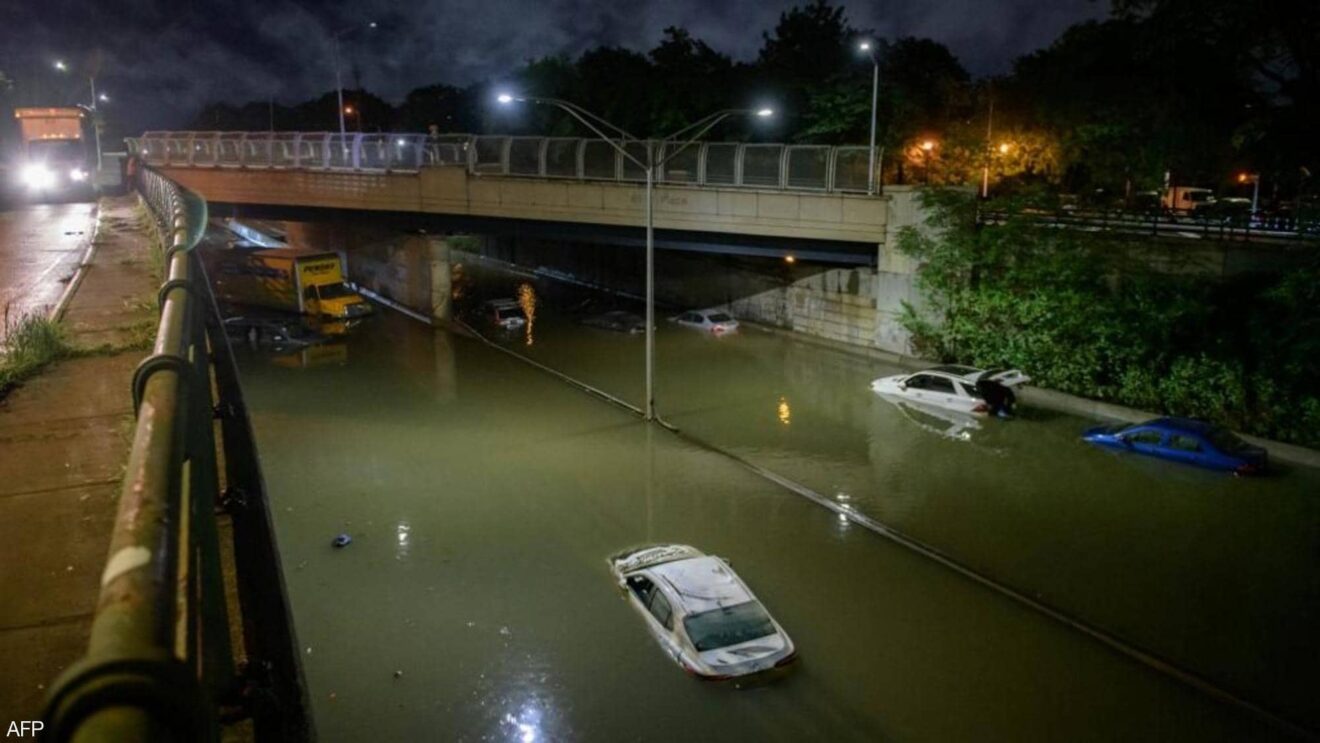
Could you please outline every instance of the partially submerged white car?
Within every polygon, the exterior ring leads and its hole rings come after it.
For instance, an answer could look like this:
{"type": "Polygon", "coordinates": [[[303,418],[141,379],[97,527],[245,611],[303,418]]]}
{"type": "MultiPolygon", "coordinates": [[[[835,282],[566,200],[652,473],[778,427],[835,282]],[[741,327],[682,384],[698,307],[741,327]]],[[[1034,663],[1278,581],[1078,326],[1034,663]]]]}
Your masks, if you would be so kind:
{"type": "Polygon", "coordinates": [[[873,380],[870,387],[874,392],[892,400],[904,400],[971,414],[1010,412],[1015,398],[1011,390],[1032,380],[1020,370],[984,370],[973,367],[957,365],[944,365],[909,374],[884,377],[873,380]],[[995,399],[996,395],[1006,399],[995,399]]]}
{"type": "Polygon", "coordinates": [[[482,313],[489,322],[503,329],[514,329],[522,327],[526,324],[527,316],[519,302],[511,298],[487,300],[482,307],[482,313]]]}
{"type": "Polygon", "coordinates": [[[718,335],[736,331],[739,326],[739,322],[723,310],[710,309],[687,311],[670,319],[681,325],[707,331],[718,335]]]}
{"type": "Polygon", "coordinates": [[[796,647],[726,561],[686,545],[670,544],[633,549],[611,557],[610,567],[630,603],[643,615],[648,628],[668,655],[688,673],[710,680],[742,677],[786,666],[796,659],[796,647]]]}

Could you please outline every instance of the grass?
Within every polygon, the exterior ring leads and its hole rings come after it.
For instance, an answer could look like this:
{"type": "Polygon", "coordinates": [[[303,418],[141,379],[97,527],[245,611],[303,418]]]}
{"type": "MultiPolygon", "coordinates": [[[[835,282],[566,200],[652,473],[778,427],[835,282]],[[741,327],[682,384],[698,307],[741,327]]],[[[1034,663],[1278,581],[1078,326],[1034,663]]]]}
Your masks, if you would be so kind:
{"type": "Polygon", "coordinates": [[[5,335],[4,347],[0,350],[0,397],[4,396],[9,390],[35,375],[54,362],[69,355],[70,349],[62,326],[48,318],[44,313],[30,312],[11,319],[7,308],[4,321],[5,335]]]}
{"type": "Polygon", "coordinates": [[[149,236],[147,251],[148,269],[155,280],[159,283],[163,283],[166,269],[164,255],[165,250],[164,239],[158,224],[149,209],[140,201],[135,207],[136,229],[149,236]]]}
{"type": "Polygon", "coordinates": [[[114,330],[123,332],[124,336],[115,343],[105,343],[95,346],[72,346],[68,348],[67,356],[80,358],[95,356],[111,356],[132,351],[150,351],[154,345],[158,322],[153,318],[148,318],[115,327],[114,330]]]}

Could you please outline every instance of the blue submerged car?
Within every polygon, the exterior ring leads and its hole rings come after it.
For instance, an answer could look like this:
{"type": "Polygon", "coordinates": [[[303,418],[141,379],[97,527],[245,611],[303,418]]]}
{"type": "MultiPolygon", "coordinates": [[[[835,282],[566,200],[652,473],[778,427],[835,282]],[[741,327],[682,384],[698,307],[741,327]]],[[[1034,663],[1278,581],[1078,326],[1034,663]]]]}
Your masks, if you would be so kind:
{"type": "Polygon", "coordinates": [[[1121,451],[1129,451],[1211,469],[1231,471],[1239,475],[1259,474],[1267,468],[1268,456],[1265,449],[1248,444],[1227,430],[1202,421],[1181,418],[1165,417],[1138,424],[1094,427],[1084,432],[1082,438],[1089,443],[1121,451]]]}

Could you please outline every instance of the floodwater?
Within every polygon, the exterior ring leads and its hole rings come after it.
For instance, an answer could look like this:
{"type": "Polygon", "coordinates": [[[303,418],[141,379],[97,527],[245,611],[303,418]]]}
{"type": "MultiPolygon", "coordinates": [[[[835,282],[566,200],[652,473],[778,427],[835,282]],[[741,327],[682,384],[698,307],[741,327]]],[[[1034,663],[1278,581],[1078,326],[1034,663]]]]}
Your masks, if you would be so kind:
{"type": "MultiPolygon", "coordinates": [[[[240,355],[321,740],[550,740],[1261,740],[1287,737],[1251,715],[1177,682],[754,474],[734,461],[603,402],[474,339],[440,332],[388,312],[372,319],[339,348],[276,358],[246,351],[240,355]],[[744,690],[689,679],[662,653],[610,579],[605,557],[630,545],[679,541],[728,558],[793,638],[802,658],[791,675],[775,683],[744,690]],[[355,541],[337,551],[330,540],[343,531],[355,541]]],[[[901,409],[872,395],[865,383],[893,368],[755,330],[717,339],[662,322],[658,336],[660,413],[685,432],[849,505],[1008,585],[1182,665],[1230,690],[1314,728],[1318,678],[1317,473],[1296,468],[1254,481],[1184,470],[1089,449],[1075,439],[1085,420],[1039,411],[965,430],[926,412],[901,409]]],[[[503,345],[640,404],[642,338],[578,327],[561,312],[585,294],[528,281],[535,316],[531,328],[497,336],[503,345]]],[[[517,295],[523,279],[477,273],[480,296],[517,295]]]]}

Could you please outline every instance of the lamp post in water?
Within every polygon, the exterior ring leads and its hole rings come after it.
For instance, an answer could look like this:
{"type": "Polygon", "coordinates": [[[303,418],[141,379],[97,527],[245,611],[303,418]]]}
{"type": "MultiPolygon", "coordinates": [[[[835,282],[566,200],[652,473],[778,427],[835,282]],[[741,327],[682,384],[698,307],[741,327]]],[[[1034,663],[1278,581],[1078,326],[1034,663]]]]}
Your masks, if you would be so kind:
{"type": "Polygon", "coordinates": [[[645,395],[644,416],[647,421],[655,420],[654,389],[654,333],[655,329],[653,196],[655,179],[659,168],[686,149],[712,128],[727,118],[737,115],[748,115],[763,119],[774,116],[773,108],[728,109],[715,112],[658,141],[641,140],[615,125],[573,103],[557,99],[500,93],[496,100],[503,105],[524,102],[554,106],[568,113],[607,143],[622,156],[646,173],[645,204],[645,293],[646,297],[645,338],[645,395]],[[646,162],[640,160],[626,148],[630,142],[646,146],[646,162]],[[683,144],[660,159],[655,158],[657,151],[681,139],[683,144]],[[614,138],[602,130],[614,132],[614,138]]]}

